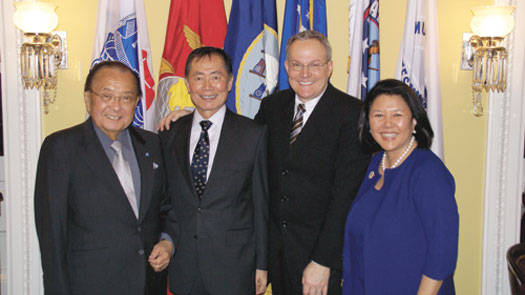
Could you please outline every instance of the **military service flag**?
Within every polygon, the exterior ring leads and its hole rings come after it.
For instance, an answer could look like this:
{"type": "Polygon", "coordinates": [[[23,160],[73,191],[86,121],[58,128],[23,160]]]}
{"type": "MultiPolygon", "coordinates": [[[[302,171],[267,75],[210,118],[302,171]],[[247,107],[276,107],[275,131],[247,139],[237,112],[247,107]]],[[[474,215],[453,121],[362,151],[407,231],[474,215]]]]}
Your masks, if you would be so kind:
{"type": "Polygon", "coordinates": [[[286,58],[286,44],[289,38],[298,33],[307,30],[314,30],[322,33],[326,36],[327,35],[326,14],[326,9],[325,0],[288,0],[286,1],[281,43],[280,60],[279,75],[278,86],[280,90],[289,88],[288,77],[285,70],[284,65],[286,58]]]}
{"type": "Polygon", "coordinates": [[[222,48],[224,43],[224,39],[226,34],[226,18],[223,0],[172,0],[171,2],[164,48],[161,65],[157,98],[158,114],[158,120],[166,116],[171,110],[184,107],[193,106],[190,99],[184,80],[184,69],[187,58],[191,51],[202,46],[212,46],[222,48]]]}
{"type": "Polygon", "coordinates": [[[150,130],[155,130],[154,120],[155,122],[154,79],[152,73],[151,53],[145,15],[144,3],[143,0],[135,0],[129,1],[121,0],[117,1],[109,0],[99,0],[96,33],[94,42],[94,46],[92,66],[104,60],[116,60],[122,62],[134,70],[140,77],[143,96],[136,109],[133,126],[141,127],[150,130]]]}
{"type": "Polygon", "coordinates": [[[403,38],[396,69],[395,77],[410,86],[418,95],[427,112],[434,134],[434,138],[431,150],[443,160],[444,159],[442,126],[441,95],[439,69],[439,60],[436,0],[408,0],[404,32],[403,38]]]}
{"type": "Polygon", "coordinates": [[[350,0],[349,37],[350,50],[349,55],[350,60],[347,92],[351,95],[360,98],[364,100],[368,91],[380,80],[380,59],[379,55],[380,51],[379,40],[379,0],[350,0]]]}
{"type": "Polygon", "coordinates": [[[261,100],[267,95],[272,93],[277,85],[278,65],[278,43],[276,11],[275,0],[233,0],[224,48],[227,53],[231,56],[233,64],[234,84],[228,97],[227,106],[238,113],[248,117],[253,118],[258,111],[261,100]]]}

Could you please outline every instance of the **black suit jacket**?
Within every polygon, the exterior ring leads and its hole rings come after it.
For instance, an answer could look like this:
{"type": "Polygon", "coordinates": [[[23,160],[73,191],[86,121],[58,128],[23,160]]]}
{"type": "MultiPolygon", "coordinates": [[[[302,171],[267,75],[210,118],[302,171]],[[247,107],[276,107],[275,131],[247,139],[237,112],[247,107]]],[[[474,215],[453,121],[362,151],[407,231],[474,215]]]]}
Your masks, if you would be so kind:
{"type": "Polygon", "coordinates": [[[199,201],[192,182],[189,153],[190,134],[193,115],[184,116],[170,126],[170,130],[160,133],[164,151],[168,182],[168,191],[171,203],[170,218],[177,230],[171,234],[175,242],[176,250],[169,267],[170,292],[180,295],[188,294],[191,290],[194,281],[199,276],[210,293],[215,294],[243,295],[255,293],[255,269],[267,269],[268,211],[267,168],[266,164],[267,150],[267,132],[265,127],[227,110],[224,120],[212,168],[203,195],[199,201]]]}
{"type": "Polygon", "coordinates": [[[357,126],[361,104],[359,100],[339,91],[329,84],[292,147],[290,147],[289,140],[294,115],[295,93],[290,89],[278,92],[265,98],[256,117],[257,121],[266,124],[269,134],[269,149],[268,153],[270,202],[270,265],[277,258],[279,251],[283,250],[289,274],[299,280],[306,265],[312,260],[322,265],[341,270],[342,266],[341,256],[345,221],[351,202],[356,194],[368,163],[369,156],[362,152],[358,140],[357,126]]]}
{"type": "Polygon", "coordinates": [[[153,246],[158,242],[161,229],[161,203],[165,196],[165,174],[159,139],[155,134],[131,127],[129,131],[141,173],[141,191],[138,221],[135,216],[111,164],[95,132],[90,119],[81,124],[55,133],[46,138],[41,148],[38,166],[34,200],[37,232],[39,238],[44,278],[45,294],[62,294],[66,295],[79,294],[132,294],[136,295],[153,294],[166,294],[165,273],[155,274],[147,261],[153,246]]]}

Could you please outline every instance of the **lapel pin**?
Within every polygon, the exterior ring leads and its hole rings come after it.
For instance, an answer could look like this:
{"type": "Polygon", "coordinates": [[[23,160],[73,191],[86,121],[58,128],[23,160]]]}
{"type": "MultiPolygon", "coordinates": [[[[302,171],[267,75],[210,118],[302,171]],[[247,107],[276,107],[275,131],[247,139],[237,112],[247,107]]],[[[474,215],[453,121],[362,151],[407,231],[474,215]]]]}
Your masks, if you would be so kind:
{"type": "Polygon", "coordinates": [[[373,178],[375,174],[374,171],[371,171],[368,176],[369,179],[372,179],[373,178]]]}
{"type": "Polygon", "coordinates": [[[147,157],[151,156],[150,155],[149,152],[146,152],[145,155],[147,157]]]}

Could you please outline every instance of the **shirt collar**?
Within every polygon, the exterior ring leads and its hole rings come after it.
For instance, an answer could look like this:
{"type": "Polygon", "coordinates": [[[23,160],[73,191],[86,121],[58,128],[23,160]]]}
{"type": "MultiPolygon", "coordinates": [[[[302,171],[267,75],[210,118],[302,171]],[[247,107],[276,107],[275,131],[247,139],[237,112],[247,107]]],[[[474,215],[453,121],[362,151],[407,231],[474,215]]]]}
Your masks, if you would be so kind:
{"type": "Polygon", "coordinates": [[[204,120],[208,120],[212,122],[212,127],[215,126],[221,126],[225,116],[226,112],[226,107],[224,104],[218,111],[209,118],[207,119],[203,118],[197,110],[194,111],[192,126],[196,126],[196,125],[200,127],[200,121],[204,120]]]}
{"type": "MultiPolygon", "coordinates": [[[[113,142],[92,120],[92,124],[96,134],[100,142],[104,148],[104,149],[109,148],[110,148],[113,142]]],[[[123,147],[127,147],[130,137],[128,129],[126,128],[120,133],[118,138],[116,140],[121,142],[123,147]]]]}
{"type": "Polygon", "coordinates": [[[299,95],[295,94],[295,110],[299,104],[304,104],[305,106],[306,111],[311,113],[314,108],[326,91],[326,90],[328,86],[327,84],[324,89],[321,93],[321,94],[314,98],[309,100],[306,102],[301,101],[298,96],[299,95]]]}

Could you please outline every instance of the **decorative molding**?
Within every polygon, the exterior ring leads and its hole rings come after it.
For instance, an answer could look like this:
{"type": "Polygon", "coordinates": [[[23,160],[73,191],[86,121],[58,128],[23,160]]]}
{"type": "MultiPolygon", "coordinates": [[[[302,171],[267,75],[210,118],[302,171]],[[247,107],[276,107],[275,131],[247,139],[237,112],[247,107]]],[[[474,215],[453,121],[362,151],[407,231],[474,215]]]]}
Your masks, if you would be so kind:
{"type": "MultiPolygon", "coordinates": [[[[19,113],[24,115],[19,116],[18,126],[20,126],[19,141],[19,150],[21,159],[20,164],[20,189],[22,216],[22,223],[23,259],[23,280],[24,284],[23,289],[25,294],[31,294],[30,279],[30,257],[29,253],[30,251],[31,239],[29,235],[29,205],[27,185],[28,181],[28,164],[27,166],[28,154],[27,143],[26,141],[29,137],[26,119],[29,115],[27,108],[28,95],[24,91],[23,85],[19,82],[17,83],[19,95],[19,113]]],[[[21,40],[23,37],[21,33],[16,31],[16,44],[17,54],[20,55],[20,48],[22,44],[21,40]]],[[[19,59],[16,59],[17,73],[16,77],[20,77],[21,73],[19,59]]]]}
{"type": "Polygon", "coordinates": [[[489,95],[489,107],[488,130],[486,150],[484,226],[482,272],[482,295],[502,295],[510,294],[507,269],[506,252],[509,247],[518,241],[520,227],[521,199],[523,171],[523,155],[524,141],[523,114],[524,106],[522,99],[524,95],[523,88],[525,82],[523,65],[525,58],[525,23],[524,18],[525,0],[496,0],[495,5],[513,5],[518,7],[515,14],[516,26],[514,32],[507,37],[506,46],[509,53],[508,87],[506,93],[489,95]]]}
{"type": "Polygon", "coordinates": [[[2,75],[2,89],[4,129],[6,191],[5,195],[6,215],[7,253],[7,295],[24,295],[43,294],[42,281],[38,243],[34,224],[33,195],[36,166],[41,140],[40,98],[37,90],[28,91],[23,88],[20,78],[19,49],[22,44],[22,37],[11,21],[14,9],[12,0],[3,0],[0,5],[1,25],[0,30],[1,69],[2,73],[10,73],[2,75]]]}

